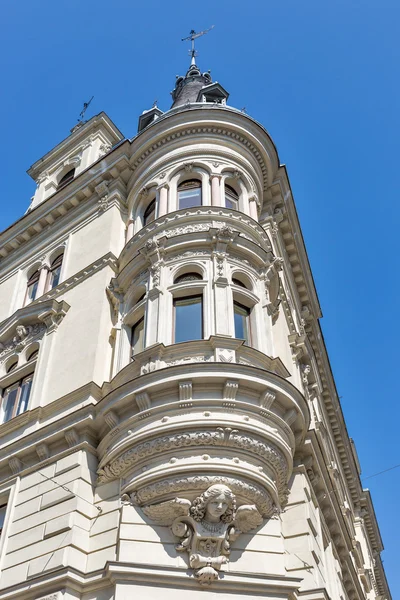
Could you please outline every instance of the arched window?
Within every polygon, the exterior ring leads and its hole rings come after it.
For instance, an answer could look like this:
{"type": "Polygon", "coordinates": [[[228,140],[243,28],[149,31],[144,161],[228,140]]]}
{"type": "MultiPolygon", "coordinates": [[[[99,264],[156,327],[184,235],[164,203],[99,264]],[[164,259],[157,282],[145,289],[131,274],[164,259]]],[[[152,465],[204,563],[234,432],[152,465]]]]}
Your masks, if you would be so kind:
{"type": "Polygon", "coordinates": [[[146,209],[143,215],[143,226],[145,226],[151,222],[155,220],[156,206],[156,201],[154,198],[149,204],[146,209]]]}
{"type": "Polygon", "coordinates": [[[240,280],[238,278],[232,277],[232,284],[236,285],[240,287],[247,289],[247,286],[240,280]]]}
{"type": "Polygon", "coordinates": [[[28,304],[34,300],[35,300],[37,292],[40,274],[39,270],[36,270],[30,277],[27,283],[27,289],[26,293],[25,304],[28,304]]]}
{"type": "Polygon", "coordinates": [[[57,189],[60,189],[65,186],[73,180],[75,175],[75,168],[72,168],[72,169],[62,176],[59,182],[58,183],[57,189]]]}
{"type": "Polygon", "coordinates": [[[132,345],[132,354],[135,355],[143,351],[144,349],[144,317],[142,317],[133,325],[132,330],[131,347],[132,345]]]}
{"type": "Polygon", "coordinates": [[[243,339],[246,345],[250,345],[251,340],[250,329],[250,309],[247,307],[235,301],[234,302],[234,318],[235,338],[243,339]]]}
{"type": "Polygon", "coordinates": [[[182,209],[194,207],[202,205],[202,196],[201,181],[194,179],[181,183],[178,187],[178,208],[182,209]]]}
{"type": "Polygon", "coordinates": [[[179,276],[174,280],[174,284],[176,284],[191,281],[202,280],[202,276],[199,274],[195,272],[188,272],[190,273],[185,273],[179,276]]]}
{"type": "Polygon", "coordinates": [[[175,298],[173,303],[174,309],[174,343],[189,341],[203,338],[203,295],[194,295],[192,296],[175,298]]]}
{"type": "Polygon", "coordinates": [[[61,254],[55,259],[53,261],[50,268],[48,278],[48,284],[47,289],[52,289],[57,286],[60,280],[61,268],[62,268],[63,254],[61,254]]]}
{"type": "Polygon", "coordinates": [[[226,184],[225,185],[225,204],[226,208],[230,208],[236,210],[238,209],[238,203],[239,199],[238,195],[234,189],[230,186],[226,184]]]}

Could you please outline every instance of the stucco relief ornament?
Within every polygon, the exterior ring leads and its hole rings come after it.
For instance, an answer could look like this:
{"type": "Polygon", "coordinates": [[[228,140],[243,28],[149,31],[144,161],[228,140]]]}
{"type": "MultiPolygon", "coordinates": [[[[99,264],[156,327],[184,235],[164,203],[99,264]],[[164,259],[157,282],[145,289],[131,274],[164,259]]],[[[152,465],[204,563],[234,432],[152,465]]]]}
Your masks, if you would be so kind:
{"type": "Polygon", "coordinates": [[[189,564],[195,571],[195,576],[201,585],[209,585],[218,579],[221,566],[229,562],[230,545],[241,533],[245,533],[259,526],[263,520],[255,505],[244,505],[237,508],[235,495],[228,486],[221,484],[210,485],[207,490],[191,502],[185,499],[178,498],[159,504],[143,507],[144,514],[161,525],[169,525],[174,535],[181,540],[175,548],[180,552],[187,552],[189,556],[189,564]]]}

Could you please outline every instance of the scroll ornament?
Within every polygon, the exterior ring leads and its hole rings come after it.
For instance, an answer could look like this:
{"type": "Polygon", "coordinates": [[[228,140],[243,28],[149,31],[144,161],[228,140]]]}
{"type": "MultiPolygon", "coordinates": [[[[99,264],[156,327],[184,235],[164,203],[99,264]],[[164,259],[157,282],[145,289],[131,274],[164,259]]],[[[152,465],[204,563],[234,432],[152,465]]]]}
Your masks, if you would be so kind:
{"type": "Polygon", "coordinates": [[[195,571],[195,576],[201,585],[209,585],[218,579],[221,566],[229,562],[230,545],[241,533],[245,533],[257,527],[262,523],[263,519],[255,505],[243,505],[236,508],[236,497],[229,487],[221,484],[210,485],[207,490],[191,502],[186,499],[178,498],[158,504],[143,507],[144,513],[159,525],[170,526],[173,533],[180,540],[176,547],[179,552],[187,552],[189,556],[189,564],[195,571]]]}

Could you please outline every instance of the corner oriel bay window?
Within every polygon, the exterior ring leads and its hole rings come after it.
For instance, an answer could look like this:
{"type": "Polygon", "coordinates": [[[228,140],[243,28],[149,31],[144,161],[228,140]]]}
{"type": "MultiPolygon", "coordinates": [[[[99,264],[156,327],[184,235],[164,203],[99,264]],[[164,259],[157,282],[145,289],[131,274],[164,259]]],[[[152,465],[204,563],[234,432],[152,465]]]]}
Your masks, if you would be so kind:
{"type": "Polygon", "coordinates": [[[187,297],[174,299],[174,342],[176,343],[200,339],[203,339],[203,320],[202,295],[198,295],[187,297]]]}
{"type": "Polygon", "coordinates": [[[242,305],[237,302],[234,302],[234,319],[235,337],[244,340],[246,345],[250,345],[250,309],[242,305]]]}
{"type": "Polygon", "coordinates": [[[138,320],[132,328],[132,337],[131,342],[132,350],[132,354],[135,355],[143,351],[144,347],[144,316],[139,320],[138,320]]]}
{"type": "Polygon", "coordinates": [[[190,180],[180,184],[178,187],[178,209],[190,208],[202,205],[202,197],[201,182],[198,180],[190,180]]]}
{"type": "Polygon", "coordinates": [[[30,374],[17,382],[4,389],[1,396],[0,417],[0,422],[3,423],[20,414],[27,410],[32,383],[33,378],[33,374],[30,374]]]}

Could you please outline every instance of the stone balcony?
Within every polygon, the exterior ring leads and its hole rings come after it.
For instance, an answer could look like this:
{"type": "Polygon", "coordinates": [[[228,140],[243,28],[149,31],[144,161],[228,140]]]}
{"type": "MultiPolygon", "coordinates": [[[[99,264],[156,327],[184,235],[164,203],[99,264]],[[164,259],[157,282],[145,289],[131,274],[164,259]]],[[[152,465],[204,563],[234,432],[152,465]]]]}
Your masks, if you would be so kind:
{"type": "Polygon", "coordinates": [[[208,486],[217,483],[228,485],[237,496],[238,503],[255,505],[265,519],[284,507],[296,444],[300,443],[308,426],[308,410],[303,396],[287,379],[288,374],[280,359],[273,359],[235,339],[213,336],[208,340],[187,342],[170,346],[159,344],[147,349],[103,387],[103,399],[99,406],[99,423],[105,423],[99,446],[99,483],[121,479],[121,493],[128,493],[139,506],[165,501],[180,495],[191,500],[208,486]]]}

